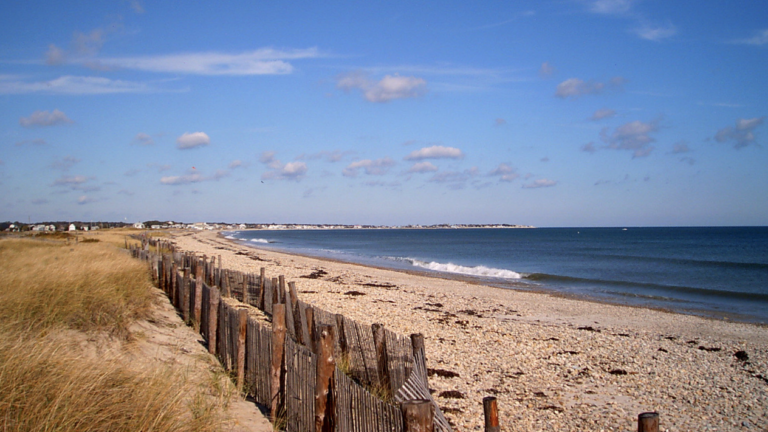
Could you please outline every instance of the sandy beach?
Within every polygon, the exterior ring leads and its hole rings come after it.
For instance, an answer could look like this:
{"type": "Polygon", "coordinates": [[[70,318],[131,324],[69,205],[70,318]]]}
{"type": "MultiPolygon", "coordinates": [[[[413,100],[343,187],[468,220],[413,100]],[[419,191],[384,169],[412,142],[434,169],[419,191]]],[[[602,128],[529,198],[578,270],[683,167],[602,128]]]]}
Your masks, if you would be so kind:
{"type": "Polygon", "coordinates": [[[297,284],[301,299],[331,312],[341,313],[364,324],[380,323],[401,334],[421,333],[425,335],[428,368],[444,371],[429,378],[435,399],[457,431],[483,430],[482,397],[497,396],[503,431],[579,430],[583,431],[636,430],[637,414],[647,411],[659,411],[662,431],[767,430],[768,422],[768,328],[661,311],[576,300],[551,295],[494,288],[465,282],[281,253],[240,245],[211,232],[177,232],[172,239],[181,249],[209,256],[221,256],[224,267],[257,273],[262,266],[270,277],[281,275],[297,284]]]}

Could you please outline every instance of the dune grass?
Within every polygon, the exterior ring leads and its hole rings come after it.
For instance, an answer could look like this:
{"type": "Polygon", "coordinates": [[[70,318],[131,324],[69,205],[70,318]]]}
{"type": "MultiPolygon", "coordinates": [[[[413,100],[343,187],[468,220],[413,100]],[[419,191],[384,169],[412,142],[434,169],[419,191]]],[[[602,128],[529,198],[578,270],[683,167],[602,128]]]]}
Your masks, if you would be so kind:
{"type": "Polygon", "coordinates": [[[146,316],[151,306],[152,294],[149,288],[150,280],[146,266],[113,247],[99,243],[87,243],[75,245],[58,242],[21,239],[7,239],[0,242],[0,328],[8,328],[30,332],[41,332],[59,326],[86,331],[97,330],[127,336],[127,327],[133,320],[146,316]]]}
{"type": "Polygon", "coordinates": [[[147,266],[106,242],[78,243],[60,241],[5,238],[0,241],[0,431],[212,431],[221,429],[221,394],[212,385],[189,379],[183,372],[149,362],[140,366],[125,363],[119,352],[106,355],[95,355],[84,352],[79,340],[99,340],[98,334],[127,344],[130,337],[129,327],[132,321],[150,316],[153,294],[147,266]]]}

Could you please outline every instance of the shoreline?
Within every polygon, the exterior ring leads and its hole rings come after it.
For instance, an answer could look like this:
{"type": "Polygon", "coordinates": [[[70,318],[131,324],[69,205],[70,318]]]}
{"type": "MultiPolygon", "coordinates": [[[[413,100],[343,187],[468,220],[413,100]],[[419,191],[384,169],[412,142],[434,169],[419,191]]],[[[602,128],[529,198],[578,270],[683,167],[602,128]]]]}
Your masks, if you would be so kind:
{"type": "MultiPolygon", "coordinates": [[[[749,324],[768,329],[768,322],[760,321],[761,317],[730,312],[720,312],[702,308],[678,308],[640,304],[634,304],[615,299],[582,293],[578,294],[566,292],[540,285],[527,284],[522,282],[495,283],[491,280],[484,280],[480,277],[458,273],[443,272],[439,271],[399,268],[395,266],[390,267],[368,263],[343,260],[321,255],[305,254],[263,246],[262,243],[237,239],[227,238],[227,234],[232,231],[220,231],[216,234],[221,240],[228,241],[241,246],[258,250],[342,264],[347,264],[397,272],[422,277],[459,281],[472,285],[498,289],[546,295],[560,298],[606,305],[629,307],[697,317],[709,320],[749,324]]],[[[240,231],[264,231],[260,229],[237,230],[240,231]]]]}
{"type": "Polygon", "coordinates": [[[273,251],[239,243],[211,233],[175,233],[172,238],[180,248],[211,256],[222,254],[223,266],[257,273],[263,266],[271,276],[284,275],[288,281],[295,281],[303,300],[334,313],[342,313],[365,324],[378,322],[401,334],[423,333],[427,343],[428,367],[455,372],[456,378],[433,376],[429,379],[439,405],[460,431],[482,428],[482,398],[491,395],[498,397],[503,430],[597,430],[611,427],[629,431],[636,428],[636,415],[644,411],[660,411],[662,430],[697,430],[708,424],[731,430],[768,427],[768,381],[762,378],[768,376],[768,329],[762,326],[667,312],[639,307],[613,305],[540,293],[485,286],[461,280],[442,278],[273,251]],[[733,356],[740,351],[748,353],[749,361],[744,363],[733,356]],[[462,398],[443,397],[450,391],[457,391],[462,398]]]}

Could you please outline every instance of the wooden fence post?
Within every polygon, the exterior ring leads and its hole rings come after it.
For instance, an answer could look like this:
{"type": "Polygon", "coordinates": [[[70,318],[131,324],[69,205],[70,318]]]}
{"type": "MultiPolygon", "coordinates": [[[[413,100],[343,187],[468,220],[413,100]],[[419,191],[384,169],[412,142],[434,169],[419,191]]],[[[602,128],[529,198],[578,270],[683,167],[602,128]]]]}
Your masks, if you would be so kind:
{"type": "Polygon", "coordinates": [[[424,381],[424,383],[428,383],[428,376],[426,368],[425,343],[423,334],[419,333],[417,334],[411,334],[412,347],[414,359],[417,362],[423,362],[424,369],[422,377],[424,381]]]}
{"type": "Polygon", "coordinates": [[[249,288],[248,290],[249,285],[248,280],[249,278],[247,274],[245,274],[244,273],[242,282],[243,298],[243,303],[250,305],[250,297],[249,288]]]}
{"type": "Polygon", "coordinates": [[[259,293],[258,303],[257,307],[263,311],[265,308],[265,286],[266,270],[263,266],[260,269],[259,293]]]}
{"type": "Polygon", "coordinates": [[[191,271],[190,267],[185,267],[183,275],[182,286],[181,304],[182,316],[186,324],[189,324],[190,312],[190,280],[189,276],[191,271]]]}
{"type": "Polygon", "coordinates": [[[315,342],[317,359],[316,366],[315,407],[315,432],[321,432],[325,430],[329,430],[330,419],[325,416],[331,417],[334,410],[329,401],[329,391],[331,382],[335,368],[334,347],[334,331],[332,326],[328,325],[322,325],[317,329],[315,342]]]}
{"type": "Polygon", "coordinates": [[[193,324],[195,331],[199,332],[201,325],[202,301],[202,297],[204,278],[204,268],[202,265],[198,265],[196,272],[196,279],[194,295],[194,307],[193,324]]]}
{"type": "Polygon", "coordinates": [[[308,338],[307,345],[310,350],[314,352],[315,348],[314,347],[314,335],[315,331],[314,310],[310,305],[305,308],[305,314],[307,325],[308,338]]]}
{"type": "Polygon", "coordinates": [[[434,406],[431,401],[423,399],[418,399],[401,403],[401,409],[403,414],[404,426],[404,432],[434,432],[434,406]]]}
{"type": "Polygon", "coordinates": [[[215,355],[217,351],[217,340],[218,312],[220,300],[220,294],[218,288],[214,286],[210,290],[209,314],[208,315],[209,320],[208,329],[209,338],[208,343],[208,347],[209,353],[215,355]]]}
{"type": "Polygon", "coordinates": [[[289,303],[285,301],[286,295],[286,284],[284,275],[279,275],[278,279],[280,296],[280,303],[288,304],[289,303]]]}
{"type": "Polygon", "coordinates": [[[271,414],[273,422],[278,420],[279,411],[283,404],[281,397],[283,393],[281,390],[286,330],[285,325],[285,305],[279,304],[273,304],[272,324],[273,328],[272,335],[272,354],[270,375],[271,381],[271,385],[270,389],[271,393],[271,414]]]}
{"type": "Polygon", "coordinates": [[[638,432],[659,432],[659,414],[656,412],[645,412],[638,415],[638,432]]]}
{"type": "Polygon", "coordinates": [[[238,392],[242,393],[244,386],[245,373],[246,343],[246,337],[248,313],[246,309],[239,309],[239,327],[237,349],[237,384],[238,392]]]}
{"type": "Polygon", "coordinates": [[[387,400],[394,390],[390,388],[390,384],[386,340],[386,335],[384,325],[379,323],[375,323],[371,326],[372,330],[376,355],[379,381],[378,384],[382,391],[385,392],[387,400]]]}
{"type": "Polygon", "coordinates": [[[500,432],[500,428],[498,419],[497,398],[491,396],[483,398],[484,419],[485,425],[485,432],[500,432]]]}
{"type": "Polygon", "coordinates": [[[177,308],[179,307],[178,300],[178,288],[177,271],[178,273],[177,265],[175,261],[173,261],[171,267],[171,296],[172,304],[177,308]]]}

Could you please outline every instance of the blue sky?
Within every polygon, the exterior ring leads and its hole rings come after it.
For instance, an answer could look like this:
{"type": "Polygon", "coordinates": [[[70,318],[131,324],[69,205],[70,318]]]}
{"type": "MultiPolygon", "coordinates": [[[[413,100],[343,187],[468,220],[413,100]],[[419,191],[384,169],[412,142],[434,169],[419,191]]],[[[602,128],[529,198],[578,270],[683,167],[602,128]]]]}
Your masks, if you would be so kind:
{"type": "Polygon", "coordinates": [[[638,1],[624,0],[510,2],[139,2],[5,1],[0,8],[0,220],[106,220],[131,222],[145,220],[382,224],[505,223],[550,226],[768,225],[768,3],[751,1],[638,1]]]}

